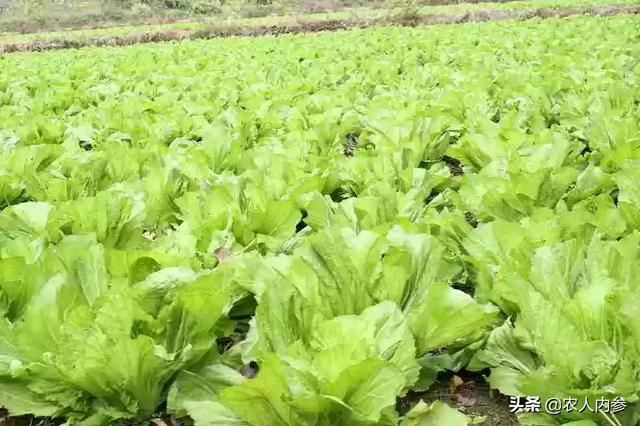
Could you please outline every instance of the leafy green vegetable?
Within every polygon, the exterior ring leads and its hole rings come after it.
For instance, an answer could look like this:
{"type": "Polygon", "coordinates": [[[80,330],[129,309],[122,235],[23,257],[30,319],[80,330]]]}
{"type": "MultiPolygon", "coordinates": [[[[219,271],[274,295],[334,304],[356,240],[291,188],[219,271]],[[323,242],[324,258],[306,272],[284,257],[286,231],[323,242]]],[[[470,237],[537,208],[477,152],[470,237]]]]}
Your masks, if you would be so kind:
{"type": "Polygon", "coordinates": [[[624,412],[521,413],[521,424],[634,425],[640,417],[640,286],[639,108],[640,19],[632,15],[498,22],[423,28],[385,28],[256,39],[242,38],[4,56],[0,73],[0,405],[11,413],[64,417],[72,424],[101,425],[116,421],[145,422],[160,409],[203,425],[319,425],[472,424],[479,421],[439,402],[421,402],[403,416],[395,409],[408,392],[426,390],[445,372],[482,371],[492,387],[507,395],[588,399],[623,397],[628,405],[624,412]]]}
{"type": "Polygon", "coordinates": [[[445,424],[455,426],[465,426],[470,424],[467,416],[439,401],[436,401],[428,406],[421,400],[403,419],[400,424],[403,426],[421,425],[430,424],[436,425],[445,424]]]}

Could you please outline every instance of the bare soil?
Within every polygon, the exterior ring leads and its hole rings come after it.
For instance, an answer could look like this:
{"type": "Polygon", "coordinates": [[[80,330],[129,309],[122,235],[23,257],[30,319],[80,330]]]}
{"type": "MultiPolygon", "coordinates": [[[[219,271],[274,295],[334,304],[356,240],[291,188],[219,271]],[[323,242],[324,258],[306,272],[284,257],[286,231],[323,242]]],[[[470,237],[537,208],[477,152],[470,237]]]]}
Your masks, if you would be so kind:
{"type": "Polygon", "coordinates": [[[437,400],[444,402],[473,418],[484,417],[483,426],[515,426],[519,424],[515,415],[510,411],[507,397],[491,389],[481,374],[464,372],[455,374],[450,373],[442,374],[439,381],[433,385],[426,392],[411,392],[398,401],[397,408],[400,414],[404,415],[416,404],[421,400],[430,403],[437,400]]]}
{"type": "Polygon", "coordinates": [[[387,25],[413,26],[451,24],[492,21],[509,19],[524,20],[538,18],[566,17],[576,15],[585,15],[608,16],[625,13],[632,14],[640,14],[640,5],[605,5],[597,6],[562,8],[539,8],[528,10],[497,11],[493,10],[476,10],[464,13],[453,13],[366,20],[301,20],[287,24],[267,25],[235,25],[213,26],[199,30],[179,30],[173,29],[121,36],[112,36],[77,39],[69,38],[0,44],[0,54],[29,51],[33,52],[94,46],[122,46],[145,43],[190,39],[205,39],[238,36],[257,36],[320,32],[346,30],[387,25]]]}

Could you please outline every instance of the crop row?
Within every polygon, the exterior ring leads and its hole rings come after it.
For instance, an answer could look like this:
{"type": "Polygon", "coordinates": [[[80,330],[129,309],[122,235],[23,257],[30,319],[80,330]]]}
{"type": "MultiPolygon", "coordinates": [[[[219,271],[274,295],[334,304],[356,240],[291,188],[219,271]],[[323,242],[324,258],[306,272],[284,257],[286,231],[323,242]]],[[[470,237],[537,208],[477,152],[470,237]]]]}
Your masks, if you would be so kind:
{"type": "Polygon", "coordinates": [[[315,35],[197,41],[170,44],[9,55],[0,59],[0,405],[15,415],[61,416],[84,425],[106,424],[114,418],[145,419],[161,407],[198,424],[300,425],[407,424],[463,424],[473,420],[445,406],[420,404],[401,419],[395,401],[411,390],[429,389],[442,371],[490,371],[489,383],[503,394],[590,399],[621,397],[630,403],[623,413],[524,414],[521,424],[633,425],[640,414],[640,329],[636,320],[640,303],[640,107],[640,19],[631,15],[604,18],[587,17],[420,28],[382,28],[315,35]]]}

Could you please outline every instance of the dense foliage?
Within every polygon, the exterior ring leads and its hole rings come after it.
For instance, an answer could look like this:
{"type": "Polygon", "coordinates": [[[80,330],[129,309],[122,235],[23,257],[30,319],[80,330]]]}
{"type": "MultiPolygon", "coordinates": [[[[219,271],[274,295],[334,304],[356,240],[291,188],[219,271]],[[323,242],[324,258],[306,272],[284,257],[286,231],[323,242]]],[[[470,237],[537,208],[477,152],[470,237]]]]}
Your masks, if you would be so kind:
{"type": "Polygon", "coordinates": [[[623,16],[421,28],[385,28],[317,35],[190,42],[5,56],[0,62],[0,403],[14,414],[61,415],[84,425],[108,423],[113,418],[146,419],[166,400],[169,412],[193,418],[197,425],[465,424],[465,417],[442,405],[419,405],[402,421],[395,409],[396,398],[413,389],[428,389],[440,371],[491,369],[490,384],[507,395],[625,397],[630,407],[616,418],[587,412],[556,416],[521,416],[522,424],[635,424],[640,412],[640,328],[636,319],[640,305],[640,91],[640,18],[623,16]]]}

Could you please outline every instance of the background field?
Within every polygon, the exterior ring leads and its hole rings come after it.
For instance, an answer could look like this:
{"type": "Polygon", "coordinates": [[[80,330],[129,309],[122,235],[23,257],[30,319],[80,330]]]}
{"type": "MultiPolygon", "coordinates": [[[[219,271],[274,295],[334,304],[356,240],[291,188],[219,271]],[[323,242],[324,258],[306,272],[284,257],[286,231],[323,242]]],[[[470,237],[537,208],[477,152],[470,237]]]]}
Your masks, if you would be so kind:
{"type": "Polygon", "coordinates": [[[46,43],[57,42],[63,44],[78,45],[105,44],[106,40],[113,39],[115,44],[130,44],[146,38],[150,40],[178,38],[200,33],[224,34],[226,32],[252,34],[251,28],[256,28],[258,34],[268,31],[269,26],[285,31],[289,26],[304,27],[327,22],[343,21],[365,26],[367,22],[394,23],[404,20],[423,21],[428,24],[430,17],[454,17],[466,13],[481,12],[486,14],[506,12],[545,10],[562,10],[566,9],[604,6],[612,8],[619,6],[640,4],[637,0],[539,0],[535,1],[488,2],[422,6],[418,4],[400,7],[379,7],[375,8],[363,7],[335,12],[311,13],[296,13],[295,9],[285,11],[283,15],[274,14],[265,17],[247,18],[220,15],[185,18],[178,22],[159,24],[143,24],[132,26],[110,26],[105,28],[83,29],[68,29],[50,32],[42,31],[22,34],[14,32],[0,33],[0,46],[39,44],[46,49],[46,43]]]}
{"type": "MultiPolygon", "coordinates": [[[[370,19],[381,18],[391,14],[403,13],[408,9],[422,15],[463,12],[474,10],[514,10],[549,7],[553,8],[562,7],[614,4],[638,4],[637,0],[539,0],[535,1],[521,1],[466,3],[467,2],[441,5],[426,5],[410,1],[403,5],[399,2],[395,3],[380,3],[373,7],[364,6],[347,8],[343,6],[340,11],[317,12],[309,12],[300,7],[293,5],[283,9],[274,9],[268,16],[244,18],[239,13],[187,15],[164,19],[180,21],[160,24],[144,24],[144,16],[132,17],[130,19],[139,21],[136,26],[117,25],[117,21],[111,22],[85,22],[79,20],[75,25],[70,18],[70,26],[60,31],[46,32],[47,27],[56,26],[55,22],[37,27],[37,19],[24,18],[35,23],[33,28],[24,27],[25,34],[8,31],[0,32],[0,42],[9,42],[37,40],[74,36],[80,37],[130,34],[134,32],[164,29],[194,29],[209,25],[218,25],[228,23],[240,25],[268,25],[285,22],[292,19],[317,20],[352,19],[370,19]],[[114,28],[76,29],[80,26],[105,26],[114,28]]],[[[4,18],[9,19],[12,15],[8,10],[4,18]]],[[[10,23],[5,21],[5,27],[9,29],[10,23]]]]}

